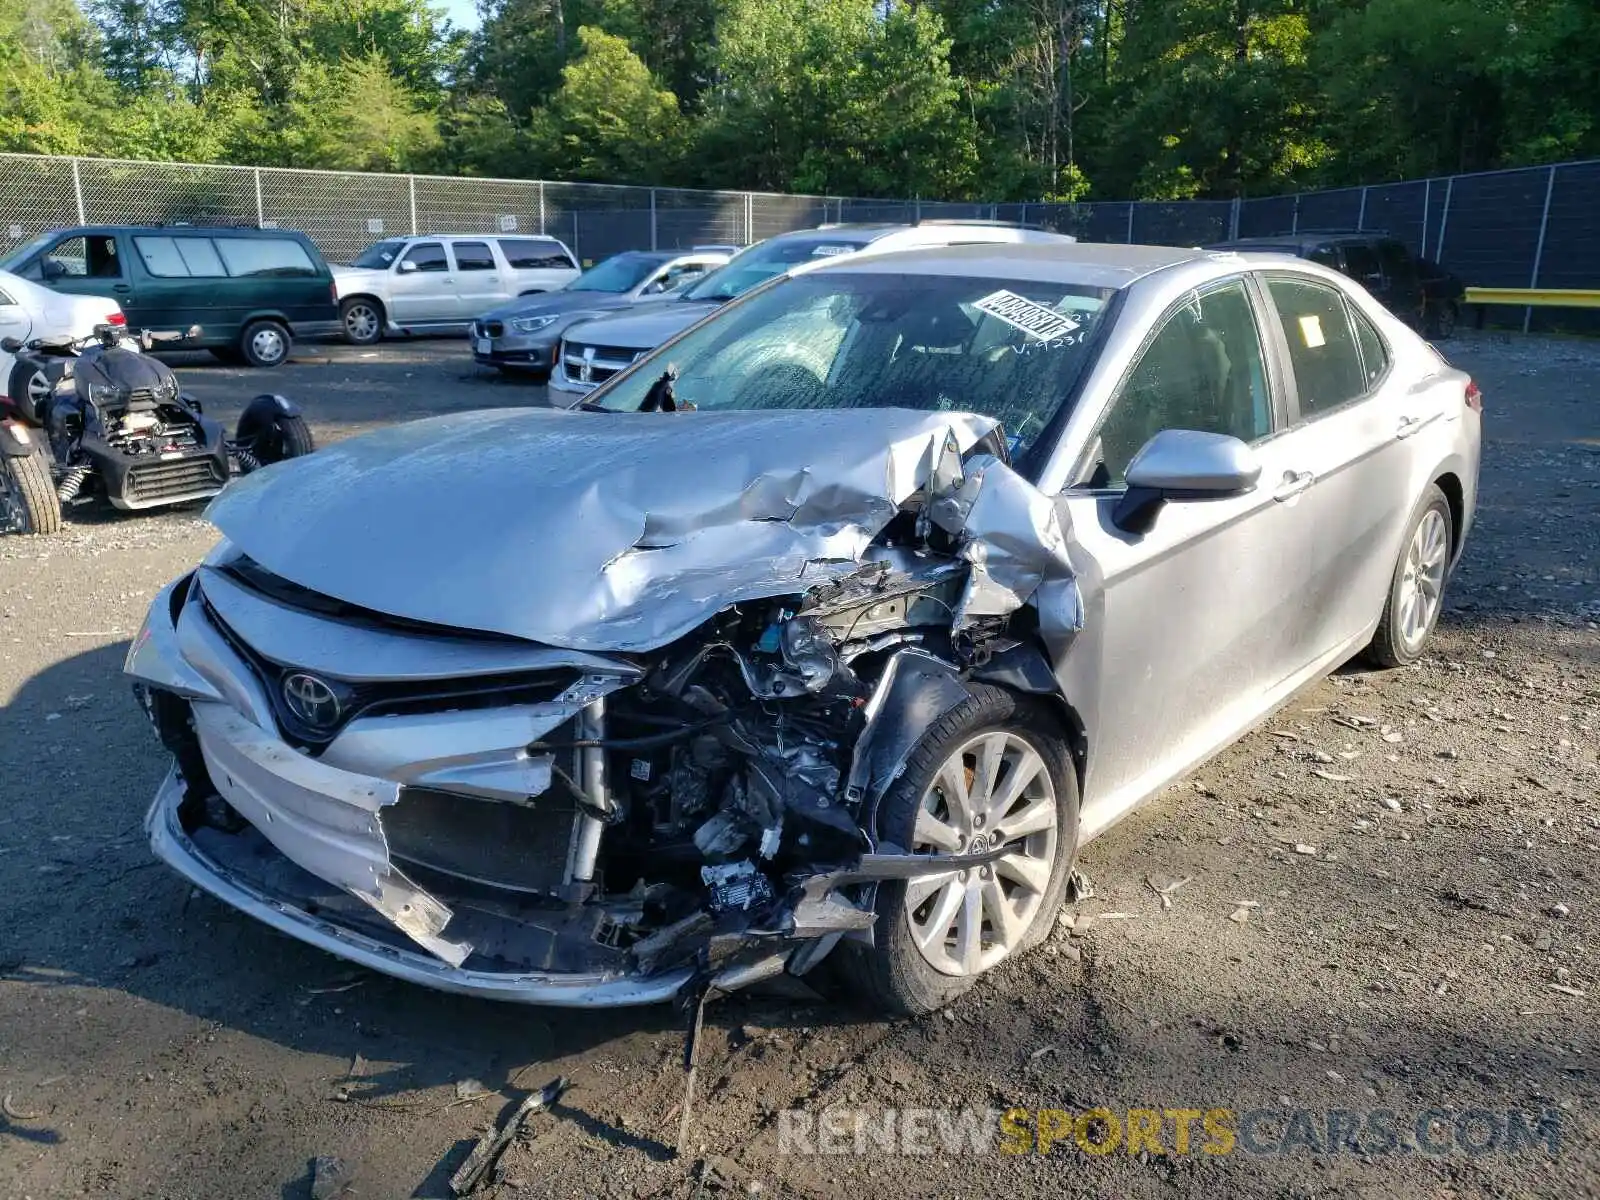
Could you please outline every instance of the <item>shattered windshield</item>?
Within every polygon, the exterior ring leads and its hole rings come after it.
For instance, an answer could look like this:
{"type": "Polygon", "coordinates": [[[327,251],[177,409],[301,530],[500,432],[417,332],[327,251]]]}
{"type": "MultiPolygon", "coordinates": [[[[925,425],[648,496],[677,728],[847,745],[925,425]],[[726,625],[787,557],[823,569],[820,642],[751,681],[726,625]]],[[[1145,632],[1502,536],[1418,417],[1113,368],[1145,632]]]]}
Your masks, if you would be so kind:
{"type": "Polygon", "coordinates": [[[1111,289],[1036,280],[854,272],[813,274],[788,279],[707,321],[653,359],[590,398],[611,411],[636,411],[669,364],[678,369],[674,400],[704,410],[898,408],[928,411],[965,411],[998,418],[1006,429],[1014,456],[1025,452],[1071,396],[1089,357],[1089,345],[1112,293],[1111,289]]]}

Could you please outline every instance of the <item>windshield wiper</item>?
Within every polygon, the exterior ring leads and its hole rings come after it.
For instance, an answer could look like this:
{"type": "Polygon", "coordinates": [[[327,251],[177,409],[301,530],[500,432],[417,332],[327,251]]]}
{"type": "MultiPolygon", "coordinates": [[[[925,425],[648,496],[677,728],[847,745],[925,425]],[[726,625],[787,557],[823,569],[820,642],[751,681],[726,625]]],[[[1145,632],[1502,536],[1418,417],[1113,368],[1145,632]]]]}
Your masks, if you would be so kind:
{"type": "Polygon", "coordinates": [[[602,405],[588,400],[580,401],[575,407],[579,410],[586,412],[603,413],[607,413],[611,411],[602,405]]]}

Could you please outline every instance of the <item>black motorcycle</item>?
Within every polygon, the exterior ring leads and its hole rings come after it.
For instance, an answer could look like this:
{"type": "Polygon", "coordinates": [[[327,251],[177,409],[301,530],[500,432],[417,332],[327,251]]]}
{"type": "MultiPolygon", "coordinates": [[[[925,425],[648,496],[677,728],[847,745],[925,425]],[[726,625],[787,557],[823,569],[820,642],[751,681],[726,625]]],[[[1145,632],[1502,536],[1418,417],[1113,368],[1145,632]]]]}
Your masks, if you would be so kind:
{"type": "Polygon", "coordinates": [[[106,324],[82,339],[3,340],[0,347],[17,357],[8,396],[0,398],[0,532],[47,533],[59,532],[63,507],[104,496],[117,509],[134,510],[199,501],[219,494],[234,472],[242,473],[314,450],[311,434],[298,408],[280,395],[260,395],[247,406],[230,441],[219,423],[203,415],[199,401],[181,391],[173,369],[139,350],[197,336],[199,332],[132,334],[127,328],[106,324]]]}

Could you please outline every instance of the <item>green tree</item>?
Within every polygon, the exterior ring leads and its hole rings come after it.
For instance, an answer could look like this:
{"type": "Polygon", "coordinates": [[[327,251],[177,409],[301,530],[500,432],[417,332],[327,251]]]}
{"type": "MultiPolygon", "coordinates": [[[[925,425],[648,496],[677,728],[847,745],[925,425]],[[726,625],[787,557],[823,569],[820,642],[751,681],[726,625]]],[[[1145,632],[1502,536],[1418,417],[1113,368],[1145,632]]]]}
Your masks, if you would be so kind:
{"type": "Polygon", "coordinates": [[[533,161],[551,175],[601,181],[657,182],[673,173],[681,152],[683,123],[674,94],[659,87],[646,66],[623,39],[585,25],[577,30],[578,56],[561,72],[562,83],[547,105],[533,113],[529,132],[533,161]]]}
{"type": "Polygon", "coordinates": [[[973,186],[976,163],[975,128],[949,67],[949,45],[940,18],[933,11],[896,6],[886,12],[873,0],[730,0],[718,27],[717,83],[709,99],[697,157],[708,181],[766,188],[869,195],[962,194],[973,186]]]}
{"type": "Polygon", "coordinates": [[[1283,190],[1308,180],[1329,155],[1316,102],[1316,80],[1307,60],[1311,31],[1300,0],[1185,0],[1166,5],[1145,0],[1127,9],[1115,80],[1117,92],[1126,98],[1108,127],[1108,169],[1095,174],[1116,194],[1161,198],[1186,198],[1198,195],[1228,196],[1283,190]]]}
{"type": "Polygon", "coordinates": [[[387,61],[374,54],[329,65],[320,63],[307,64],[297,72],[281,130],[277,133],[275,158],[282,164],[368,171],[406,171],[430,160],[441,141],[437,121],[390,71],[387,61]]]}

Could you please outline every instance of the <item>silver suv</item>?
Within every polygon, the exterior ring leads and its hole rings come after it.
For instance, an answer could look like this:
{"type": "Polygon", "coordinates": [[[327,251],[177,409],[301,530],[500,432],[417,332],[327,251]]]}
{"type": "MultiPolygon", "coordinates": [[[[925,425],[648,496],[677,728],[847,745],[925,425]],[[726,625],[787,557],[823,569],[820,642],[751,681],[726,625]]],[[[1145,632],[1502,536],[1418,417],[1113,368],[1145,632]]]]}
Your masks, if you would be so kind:
{"type": "Polygon", "coordinates": [[[465,330],[473,319],[517,296],[559,290],[580,275],[577,260],[565,244],[551,236],[462,234],[389,238],[369,246],[348,266],[332,266],[344,337],[356,345],[378,342],[386,332],[435,333],[465,330]]]}

